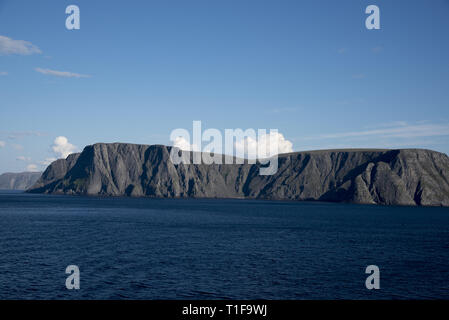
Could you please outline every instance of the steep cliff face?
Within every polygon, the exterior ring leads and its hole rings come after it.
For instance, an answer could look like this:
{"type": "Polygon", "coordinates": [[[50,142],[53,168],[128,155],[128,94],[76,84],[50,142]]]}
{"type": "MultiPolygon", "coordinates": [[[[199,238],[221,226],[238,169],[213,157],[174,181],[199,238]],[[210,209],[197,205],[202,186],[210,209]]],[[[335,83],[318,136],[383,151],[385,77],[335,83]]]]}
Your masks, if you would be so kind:
{"type": "Polygon", "coordinates": [[[158,145],[115,144],[96,144],[85,148],[82,153],[69,156],[66,160],[57,160],[49,166],[29,192],[67,194],[118,196],[187,197],[272,199],[295,200],[312,200],[346,202],[397,205],[420,205],[449,206],[449,157],[444,154],[428,150],[413,149],[395,150],[329,150],[291,153],[278,156],[278,172],[271,176],[259,176],[259,164],[228,164],[216,165],[174,164],[169,160],[170,147],[158,145]]]}
{"type": "Polygon", "coordinates": [[[57,184],[72,168],[76,163],[80,154],[77,153],[69,155],[66,159],[59,159],[51,163],[47,168],[40,176],[39,178],[31,188],[35,193],[45,192],[46,194],[51,189],[53,185],[57,184]]]}
{"type": "Polygon", "coordinates": [[[34,185],[41,175],[41,172],[24,172],[20,173],[5,173],[0,175],[0,189],[5,190],[25,190],[29,188],[34,185]]]}

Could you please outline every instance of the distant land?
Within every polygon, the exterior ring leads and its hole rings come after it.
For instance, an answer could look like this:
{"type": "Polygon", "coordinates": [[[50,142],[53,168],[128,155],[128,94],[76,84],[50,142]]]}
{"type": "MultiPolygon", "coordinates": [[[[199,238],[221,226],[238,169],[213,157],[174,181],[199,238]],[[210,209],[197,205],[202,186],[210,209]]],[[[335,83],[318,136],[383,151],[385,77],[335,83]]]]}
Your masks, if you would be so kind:
{"type": "Polygon", "coordinates": [[[22,172],[20,173],[5,173],[0,175],[0,190],[25,190],[29,188],[34,185],[39,178],[43,172],[22,172]]]}
{"type": "Polygon", "coordinates": [[[37,182],[27,191],[34,193],[106,196],[121,196],[175,198],[235,198],[303,201],[307,200],[389,205],[449,206],[449,158],[446,154],[424,149],[358,149],[324,150],[292,153],[279,155],[279,168],[276,174],[269,176],[259,176],[259,164],[211,164],[186,164],[174,165],[169,158],[171,147],[160,145],[142,145],[119,143],[98,143],[87,147],[81,152],[53,162],[45,171],[37,182]]]}

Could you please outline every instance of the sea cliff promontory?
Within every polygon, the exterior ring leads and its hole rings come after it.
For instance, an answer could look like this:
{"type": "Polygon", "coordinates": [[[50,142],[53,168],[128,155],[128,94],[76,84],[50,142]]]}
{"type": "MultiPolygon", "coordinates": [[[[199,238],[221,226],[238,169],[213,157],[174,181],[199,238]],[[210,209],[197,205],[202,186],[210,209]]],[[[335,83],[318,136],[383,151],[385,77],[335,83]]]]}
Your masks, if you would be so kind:
{"type": "Polygon", "coordinates": [[[259,175],[260,164],[174,164],[170,159],[171,147],[160,145],[142,145],[122,143],[99,143],[85,147],[83,151],[58,160],[49,165],[41,177],[27,192],[36,193],[83,195],[182,198],[232,198],[290,200],[300,201],[309,200],[388,205],[406,205],[449,206],[449,158],[446,154],[424,149],[356,149],[324,150],[289,153],[278,155],[278,171],[273,175],[259,175]]]}

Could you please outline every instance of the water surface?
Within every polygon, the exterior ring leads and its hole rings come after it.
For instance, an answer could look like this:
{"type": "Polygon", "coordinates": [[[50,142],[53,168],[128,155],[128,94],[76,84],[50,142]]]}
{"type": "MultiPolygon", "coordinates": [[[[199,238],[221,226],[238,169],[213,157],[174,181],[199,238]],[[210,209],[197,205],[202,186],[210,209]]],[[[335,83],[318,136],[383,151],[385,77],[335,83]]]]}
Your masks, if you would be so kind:
{"type": "Polygon", "coordinates": [[[309,202],[282,202],[278,201],[114,198],[38,195],[1,191],[0,196],[0,299],[7,299],[426,299],[449,299],[449,208],[397,207],[309,202]],[[81,289],[76,291],[65,289],[65,267],[72,264],[78,265],[81,272],[81,289]],[[365,267],[372,264],[379,266],[381,274],[381,290],[366,290],[365,285],[365,267]]]}

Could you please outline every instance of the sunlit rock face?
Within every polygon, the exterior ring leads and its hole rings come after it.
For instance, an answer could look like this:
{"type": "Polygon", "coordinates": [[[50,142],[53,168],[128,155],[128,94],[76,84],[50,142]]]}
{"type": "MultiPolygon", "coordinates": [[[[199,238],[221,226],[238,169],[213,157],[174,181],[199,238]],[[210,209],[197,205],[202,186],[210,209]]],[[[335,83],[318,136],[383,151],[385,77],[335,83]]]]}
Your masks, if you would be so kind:
{"type": "Polygon", "coordinates": [[[108,144],[100,143],[86,147],[80,154],[72,154],[66,159],[61,159],[52,163],[28,192],[61,194],[108,196],[160,197],[233,198],[292,200],[310,200],[390,205],[410,205],[449,206],[449,157],[443,153],[420,149],[379,150],[369,149],[326,150],[292,153],[279,155],[277,172],[273,175],[259,175],[260,164],[173,164],[170,159],[170,147],[159,145],[142,145],[119,143],[108,144]]]}

